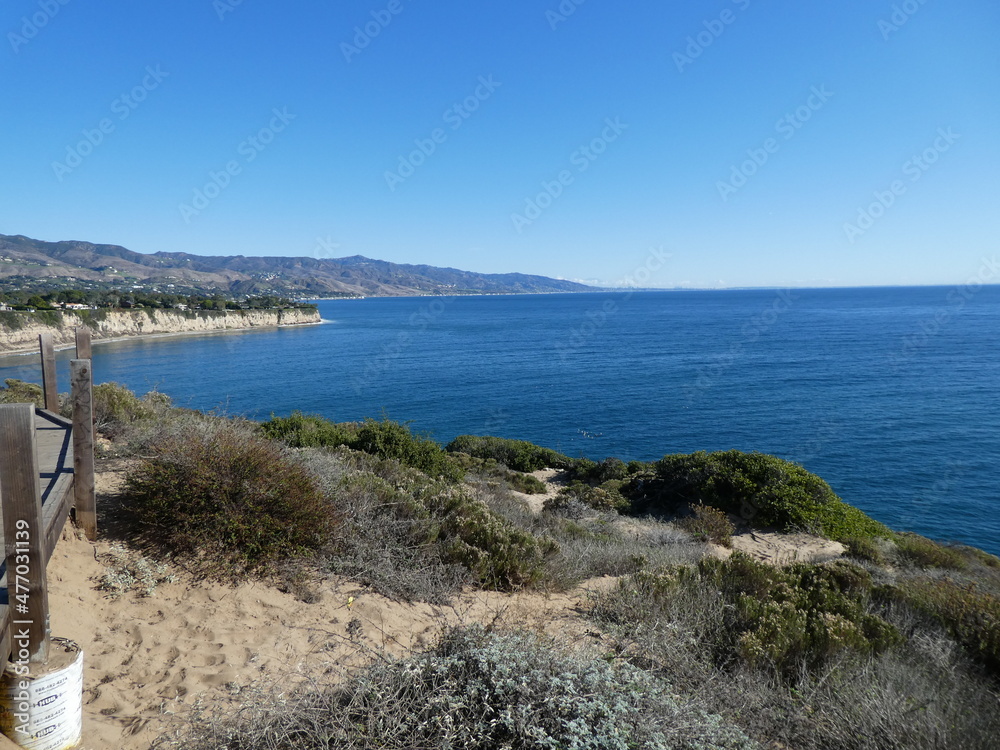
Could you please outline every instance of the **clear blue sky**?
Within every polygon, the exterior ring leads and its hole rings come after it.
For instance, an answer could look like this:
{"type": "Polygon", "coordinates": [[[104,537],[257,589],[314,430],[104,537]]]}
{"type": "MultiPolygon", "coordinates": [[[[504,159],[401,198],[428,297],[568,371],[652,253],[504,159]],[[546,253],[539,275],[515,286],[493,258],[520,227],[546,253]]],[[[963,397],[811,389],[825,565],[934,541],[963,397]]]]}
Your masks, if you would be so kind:
{"type": "Polygon", "coordinates": [[[650,286],[840,285],[962,283],[982,269],[982,259],[998,255],[1000,144],[1000,6],[993,0],[770,2],[747,0],[681,2],[384,0],[269,2],[265,0],[7,0],[0,11],[0,131],[0,232],[52,240],[75,239],[120,244],[140,252],[183,251],[199,254],[342,256],[360,254],[392,261],[450,266],[484,272],[518,271],[606,283],[619,282],[650,261],[650,247],[672,255],[648,280],[650,286]]]}

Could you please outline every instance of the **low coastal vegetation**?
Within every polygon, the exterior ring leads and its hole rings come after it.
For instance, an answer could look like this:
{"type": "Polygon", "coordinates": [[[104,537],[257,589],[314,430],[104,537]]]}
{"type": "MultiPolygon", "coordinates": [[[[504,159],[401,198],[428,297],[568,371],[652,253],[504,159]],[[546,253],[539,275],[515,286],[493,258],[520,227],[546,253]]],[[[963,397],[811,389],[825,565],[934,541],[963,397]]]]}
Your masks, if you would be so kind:
{"type": "MultiPolygon", "coordinates": [[[[174,408],[161,393],[139,398],[117,385],[105,383],[98,397],[104,454],[128,461],[118,535],[146,567],[169,564],[230,583],[253,577],[311,602],[317,581],[336,574],[399,601],[445,603],[464,588],[556,593],[605,576],[581,608],[595,637],[590,646],[501,626],[454,626],[402,659],[376,654],[370,665],[277,692],[262,685],[235,710],[207,707],[184,718],[157,746],[254,750],[282,748],[765,748],[992,748],[1000,726],[1000,560],[984,552],[893,531],[841,501],[827,484],[798,465],[756,453],[698,453],[647,463],[572,458],[522,441],[464,435],[444,447],[388,419],[343,424],[300,413],[256,423],[174,408]],[[752,529],[813,533],[842,542],[845,554],[838,559],[776,566],[724,547],[752,529]],[[557,470],[558,489],[529,474],[543,469],[557,470]]],[[[37,395],[31,386],[9,380],[0,401],[37,395]]],[[[106,582],[126,593],[135,583],[106,582]]]]}
{"type": "Polygon", "coordinates": [[[152,309],[229,310],[250,309],[277,309],[297,307],[314,307],[314,305],[295,302],[287,298],[273,295],[234,295],[148,291],[116,288],[102,289],[66,289],[42,291],[28,291],[0,283],[0,304],[12,311],[28,311],[41,312],[54,311],[81,306],[95,310],[145,308],[152,309]]]}

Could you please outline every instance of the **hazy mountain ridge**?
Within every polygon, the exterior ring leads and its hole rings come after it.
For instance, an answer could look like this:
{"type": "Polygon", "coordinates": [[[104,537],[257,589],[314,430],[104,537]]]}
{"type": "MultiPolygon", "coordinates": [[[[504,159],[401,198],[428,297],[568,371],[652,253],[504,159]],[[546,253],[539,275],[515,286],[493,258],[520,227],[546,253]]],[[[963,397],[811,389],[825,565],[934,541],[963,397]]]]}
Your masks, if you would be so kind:
{"type": "Polygon", "coordinates": [[[46,242],[19,235],[0,235],[0,280],[18,276],[36,279],[77,280],[96,283],[169,284],[238,294],[337,295],[395,296],[413,294],[490,293],[534,293],[590,291],[594,288],[578,283],[519,273],[485,274],[426,265],[398,264],[357,255],[338,259],[321,259],[305,257],[201,256],[180,252],[139,253],[120,246],[79,241],[46,242]]]}

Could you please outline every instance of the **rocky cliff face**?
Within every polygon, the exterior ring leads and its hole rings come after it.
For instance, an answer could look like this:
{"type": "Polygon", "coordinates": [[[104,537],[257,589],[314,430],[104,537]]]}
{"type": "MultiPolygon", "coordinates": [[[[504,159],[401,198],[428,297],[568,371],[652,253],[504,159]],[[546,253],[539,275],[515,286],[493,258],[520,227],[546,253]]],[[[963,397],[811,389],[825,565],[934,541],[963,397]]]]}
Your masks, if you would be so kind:
{"type": "Polygon", "coordinates": [[[37,349],[39,333],[52,333],[56,348],[75,344],[75,327],[82,325],[90,326],[94,341],[141,335],[220,331],[224,330],[309,324],[321,322],[318,311],[309,309],[220,311],[190,311],[146,309],[117,311],[97,310],[93,311],[29,314],[8,312],[0,313],[0,353],[11,353],[37,349]]]}

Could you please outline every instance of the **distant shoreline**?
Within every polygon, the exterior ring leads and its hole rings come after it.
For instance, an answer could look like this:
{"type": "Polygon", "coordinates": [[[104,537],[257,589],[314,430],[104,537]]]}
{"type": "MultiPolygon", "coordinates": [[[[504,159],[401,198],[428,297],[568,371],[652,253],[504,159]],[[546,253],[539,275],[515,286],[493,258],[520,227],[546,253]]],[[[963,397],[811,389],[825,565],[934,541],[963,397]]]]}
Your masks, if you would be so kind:
{"type": "MultiPolygon", "coordinates": [[[[131,326],[122,325],[123,321],[128,323],[129,315],[109,322],[104,320],[96,324],[80,322],[77,326],[71,323],[59,326],[33,325],[27,330],[7,331],[0,327],[0,341],[6,332],[8,342],[12,340],[17,343],[9,349],[0,351],[0,357],[37,354],[39,350],[37,335],[48,332],[53,334],[55,351],[63,351],[75,348],[75,329],[81,325],[91,328],[93,345],[126,341],[136,339],[148,339],[197,334],[227,333],[257,329],[293,328],[301,326],[321,325],[323,321],[315,309],[307,318],[282,323],[281,310],[273,311],[273,322],[269,319],[260,320],[261,313],[253,315],[259,322],[242,325],[223,325],[216,327],[184,327],[187,318],[169,321],[162,319],[158,322],[159,330],[154,326],[152,330],[129,332],[131,326]]],[[[236,316],[224,316],[220,319],[230,323],[236,316]]]]}
{"type": "MultiPolygon", "coordinates": [[[[289,324],[270,326],[259,326],[200,331],[185,331],[154,333],[129,335],[112,338],[92,339],[92,346],[135,340],[140,340],[197,335],[208,335],[225,334],[257,330],[269,330],[289,328],[296,328],[321,325],[328,321],[319,320],[306,323],[289,324]]],[[[38,346],[0,352],[0,359],[7,356],[24,356],[38,353],[38,346]]],[[[75,345],[71,343],[53,347],[56,352],[74,349],[75,345]]]]}

